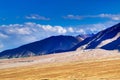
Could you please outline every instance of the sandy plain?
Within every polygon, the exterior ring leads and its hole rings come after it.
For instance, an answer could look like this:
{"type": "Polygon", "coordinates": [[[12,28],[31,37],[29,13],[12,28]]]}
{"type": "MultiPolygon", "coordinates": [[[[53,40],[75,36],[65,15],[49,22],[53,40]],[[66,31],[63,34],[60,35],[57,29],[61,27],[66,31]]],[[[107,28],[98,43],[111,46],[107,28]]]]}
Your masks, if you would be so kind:
{"type": "Polygon", "coordinates": [[[43,56],[39,56],[26,58],[9,59],[6,59],[0,60],[0,80],[120,80],[120,55],[118,51],[109,51],[97,49],[95,50],[81,51],[77,51],[64,53],[47,55],[43,56]]]}

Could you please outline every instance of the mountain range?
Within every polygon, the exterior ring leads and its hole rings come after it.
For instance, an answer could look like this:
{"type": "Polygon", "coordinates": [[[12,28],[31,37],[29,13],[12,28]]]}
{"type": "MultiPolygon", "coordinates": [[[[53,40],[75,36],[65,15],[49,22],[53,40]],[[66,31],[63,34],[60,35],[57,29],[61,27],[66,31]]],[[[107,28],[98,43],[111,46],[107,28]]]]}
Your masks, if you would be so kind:
{"type": "Polygon", "coordinates": [[[99,49],[97,48],[108,50],[119,50],[120,52],[120,23],[118,24],[117,24],[111,27],[99,32],[93,36],[88,38],[87,38],[81,42],[71,49],[71,50],[82,49],[97,49],[95,48],[99,49]]]}
{"type": "Polygon", "coordinates": [[[8,50],[6,50],[0,53],[0,58],[14,58],[23,57],[34,56],[50,54],[64,52],[79,50],[94,49],[99,49],[97,48],[108,50],[119,50],[120,52],[120,23],[118,24],[117,24],[111,27],[99,32],[96,34],[79,35],[75,37],[71,36],[61,36],[63,35],[57,36],[53,36],[39,41],[24,45],[14,49],[8,50]]]}
{"type": "Polygon", "coordinates": [[[23,57],[34,56],[41,55],[50,54],[52,53],[64,51],[72,48],[72,47],[76,45],[83,40],[81,36],[81,39],[78,39],[78,37],[69,36],[65,36],[59,35],[61,36],[53,36],[39,41],[24,45],[14,49],[8,50],[6,50],[0,53],[0,58],[14,58],[23,57]]]}

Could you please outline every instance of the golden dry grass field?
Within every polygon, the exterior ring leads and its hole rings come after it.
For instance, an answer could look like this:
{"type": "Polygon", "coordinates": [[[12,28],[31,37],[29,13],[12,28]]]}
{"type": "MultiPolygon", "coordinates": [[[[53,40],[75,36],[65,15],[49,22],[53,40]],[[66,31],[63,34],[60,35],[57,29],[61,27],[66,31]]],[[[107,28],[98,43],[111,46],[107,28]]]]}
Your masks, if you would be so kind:
{"type": "Polygon", "coordinates": [[[76,62],[66,63],[62,63],[57,65],[57,63],[53,64],[48,64],[47,66],[47,64],[41,67],[41,65],[34,65],[15,68],[5,69],[0,70],[0,80],[120,80],[120,59],[116,60],[111,60],[103,61],[87,62],[76,62]]]}
{"type": "Polygon", "coordinates": [[[79,61],[62,62],[51,63],[41,64],[37,63],[32,65],[24,66],[15,67],[0,69],[0,80],[120,80],[120,57],[114,59],[114,57],[109,58],[109,59],[107,58],[95,60],[79,61]]]}

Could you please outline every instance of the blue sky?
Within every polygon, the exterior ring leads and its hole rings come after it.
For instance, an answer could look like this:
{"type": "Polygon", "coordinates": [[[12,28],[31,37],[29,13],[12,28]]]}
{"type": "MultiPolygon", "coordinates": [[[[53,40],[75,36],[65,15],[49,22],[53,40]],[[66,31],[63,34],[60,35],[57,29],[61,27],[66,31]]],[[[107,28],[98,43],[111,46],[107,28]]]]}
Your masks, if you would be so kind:
{"type": "Polygon", "coordinates": [[[84,33],[84,34],[89,33],[97,33],[97,32],[113,25],[119,22],[120,20],[120,5],[119,7],[120,0],[0,0],[0,51],[2,51],[6,49],[10,49],[25,44],[39,40],[40,40],[47,37],[55,35],[76,35],[84,33]],[[8,42],[10,43],[5,43],[8,42]]]}
{"type": "Polygon", "coordinates": [[[97,18],[93,19],[88,19],[90,18],[79,20],[67,20],[63,18],[63,16],[72,15],[78,15],[82,16],[91,15],[108,14],[119,14],[120,8],[119,6],[120,0],[86,0],[52,0],[11,0],[0,0],[0,8],[1,12],[0,13],[0,17],[3,18],[3,21],[0,21],[0,24],[10,24],[19,23],[30,22],[34,22],[42,24],[58,25],[67,26],[74,25],[89,24],[93,23],[104,22],[108,20],[109,19],[101,19],[97,18]],[[25,16],[33,15],[34,14],[46,17],[46,18],[50,18],[50,20],[38,20],[26,19],[25,16]],[[4,20],[5,19],[7,20],[4,20]]]}

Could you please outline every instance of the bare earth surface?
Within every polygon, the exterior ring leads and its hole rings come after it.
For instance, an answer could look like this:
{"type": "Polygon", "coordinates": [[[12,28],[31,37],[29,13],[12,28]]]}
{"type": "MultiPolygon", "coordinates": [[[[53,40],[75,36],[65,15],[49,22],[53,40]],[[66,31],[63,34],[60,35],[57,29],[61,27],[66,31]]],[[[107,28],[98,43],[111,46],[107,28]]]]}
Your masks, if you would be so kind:
{"type": "Polygon", "coordinates": [[[6,60],[8,59],[0,60],[0,80],[120,80],[120,55],[118,51],[109,51],[97,49],[97,50],[79,51],[71,52],[56,54],[41,56],[25,58],[13,59],[6,60]]]}

